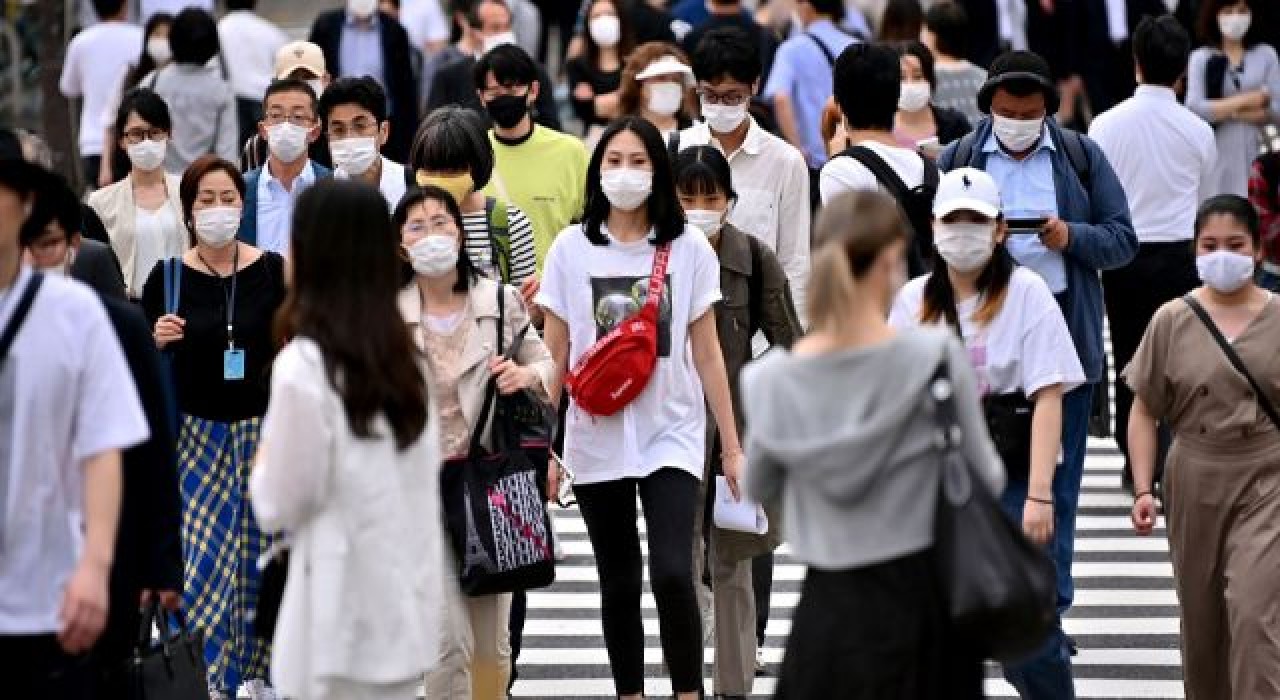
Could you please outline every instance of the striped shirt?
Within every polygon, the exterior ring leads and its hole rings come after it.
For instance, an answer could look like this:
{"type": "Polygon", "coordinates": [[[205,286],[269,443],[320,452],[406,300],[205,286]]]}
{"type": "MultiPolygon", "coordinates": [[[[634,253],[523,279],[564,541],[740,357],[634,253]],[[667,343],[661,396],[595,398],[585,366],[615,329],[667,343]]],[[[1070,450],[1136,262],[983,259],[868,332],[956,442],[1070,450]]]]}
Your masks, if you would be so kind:
{"type": "MultiPolygon", "coordinates": [[[[519,285],[529,278],[536,276],[536,257],[532,225],[524,212],[516,206],[508,204],[507,209],[512,256],[510,284],[519,285]]],[[[463,222],[466,239],[466,249],[473,262],[481,272],[495,280],[500,278],[495,269],[487,212],[483,210],[463,215],[463,222]]]]}

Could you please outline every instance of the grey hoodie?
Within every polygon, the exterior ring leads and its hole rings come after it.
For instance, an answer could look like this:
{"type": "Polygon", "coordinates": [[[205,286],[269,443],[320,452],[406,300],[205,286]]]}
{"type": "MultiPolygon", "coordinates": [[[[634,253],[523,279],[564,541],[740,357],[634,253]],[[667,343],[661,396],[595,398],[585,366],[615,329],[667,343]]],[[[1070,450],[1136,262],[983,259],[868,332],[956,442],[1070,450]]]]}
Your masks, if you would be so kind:
{"type": "Polygon", "coordinates": [[[772,503],[781,498],[784,537],[798,560],[819,568],[836,570],[862,567],[920,551],[932,545],[939,467],[936,424],[926,386],[945,355],[955,390],[965,453],[994,494],[1003,488],[1004,470],[987,432],[966,351],[952,334],[939,328],[906,329],[885,344],[807,357],[777,350],[744,369],[742,376],[743,406],[746,415],[747,493],[756,502],[772,503]]]}

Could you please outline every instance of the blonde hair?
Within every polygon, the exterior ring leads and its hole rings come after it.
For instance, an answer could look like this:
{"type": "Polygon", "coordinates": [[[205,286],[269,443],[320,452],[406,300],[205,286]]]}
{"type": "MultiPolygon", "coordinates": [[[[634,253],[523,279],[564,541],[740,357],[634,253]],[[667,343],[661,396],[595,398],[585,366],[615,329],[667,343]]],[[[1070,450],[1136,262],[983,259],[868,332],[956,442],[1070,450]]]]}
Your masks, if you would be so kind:
{"type": "Polygon", "coordinates": [[[813,259],[807,294],[808,313],[814,329],[838,332],[847,331],[848,311],[857,293],[855,282],[865,276],[884,249],[897,242],[909,243],[910,233],[895,199],[878,191],[844,193],[826,204],[820,212],[815,226],[813,259]]]}

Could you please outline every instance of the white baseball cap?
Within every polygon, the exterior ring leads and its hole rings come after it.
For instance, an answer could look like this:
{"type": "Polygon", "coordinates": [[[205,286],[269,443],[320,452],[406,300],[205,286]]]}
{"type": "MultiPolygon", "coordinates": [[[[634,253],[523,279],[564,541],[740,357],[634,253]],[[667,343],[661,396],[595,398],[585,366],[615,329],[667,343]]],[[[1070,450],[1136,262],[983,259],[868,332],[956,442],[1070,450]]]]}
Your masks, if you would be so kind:
{"type": "Polygon", "coordinates": [[[664,55],[650,63],[636,75],[636,81],[642,81],[654,77],[676,75],[680,76],[686,84],[691,85],[695,83],[693,72],[691,67],[682,62],[674,56],[664,55]]]}
{"type": "Polygon", "coordinates": [[[275,59],[274,73],[277,80],[287,79],[295,70],[304,69],[310,73],[316,78],[323,78],[326,73],[326,64],[323,52],[317,44],[304,41],[295,41],[284,46],[277,51],[275,59]]]}
{"type": "Polygon", "coordinates": [[[948,172],[941,177],[934,200],[933,213],[936,218],[941,218],[960,210],[974,211],[989,218],[997,218],[1001,212],[1001,201],[999,188],[991,176],[984,171],[969,167],[965,167],[948,172]]]}

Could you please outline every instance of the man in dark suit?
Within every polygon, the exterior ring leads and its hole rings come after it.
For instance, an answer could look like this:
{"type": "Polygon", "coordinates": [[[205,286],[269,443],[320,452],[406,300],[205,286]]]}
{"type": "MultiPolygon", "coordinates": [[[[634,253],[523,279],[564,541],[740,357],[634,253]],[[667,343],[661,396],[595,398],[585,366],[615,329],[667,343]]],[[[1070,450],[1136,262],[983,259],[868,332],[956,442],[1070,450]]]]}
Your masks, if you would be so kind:
{"type": "Polygon", "coordinates": [[[136,644],[140,625],[140,602],[144,596],[157,598],[169,610],[178,610],[183,582],[183,562],[181,544],[181,508],[174,450],[173,397],[162,372],[160,358],[149,328],[139,308],[124,299],[123,281],[117,265],[114,273],[107,267],[116,264],[109,246],[82,238],[81,204],[63,178],[51,173],[45,173],[36,189],[36,200],[22,234],[33,266],[49,274],[71,274],[97,291],[124,353],[148,423],[150,439],[122,453],[122,495],[115,550],[109,586],[108,622],[94,649],[93,660],[97,670],[97,697],[112,700],[130,698],[126,666],[136,644]],[[84,263],[85,277],[76,272],[88,249],[90,261],[84,263]],[[67,266],[78,244],[81,253],[67,266]]]}
{"type": "Polygon", "coordinates": [[[320,14],[315,20],[308,40],[322,49],[328,71],[334,78],[371,76],[381,84],[389,96],[391,132],[383,154],[397,162],[406,162],[418,122],[418,83],[413,69],[414,60],[407,32],[393,16],[376,10],[376,3],[369,3],[373,8],[369,15],[359,16],[346,9],[337,9],[320,14]]]}

